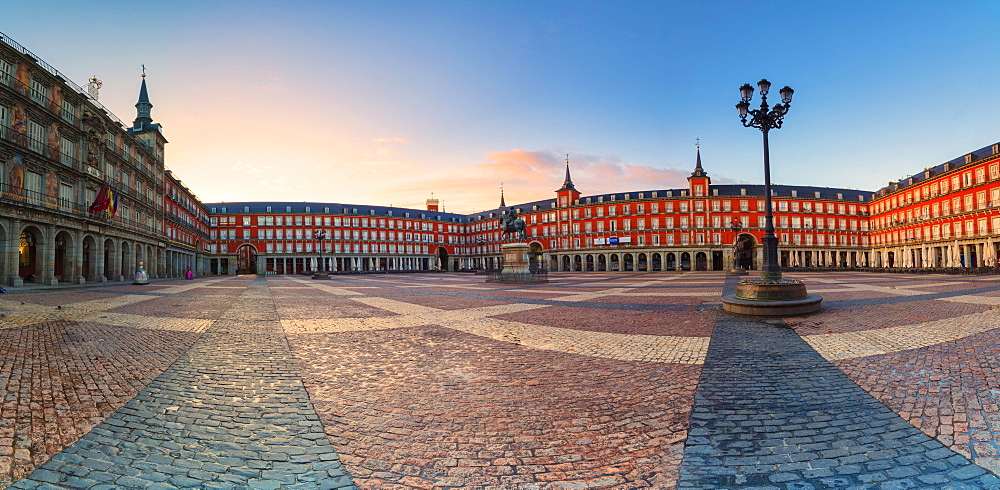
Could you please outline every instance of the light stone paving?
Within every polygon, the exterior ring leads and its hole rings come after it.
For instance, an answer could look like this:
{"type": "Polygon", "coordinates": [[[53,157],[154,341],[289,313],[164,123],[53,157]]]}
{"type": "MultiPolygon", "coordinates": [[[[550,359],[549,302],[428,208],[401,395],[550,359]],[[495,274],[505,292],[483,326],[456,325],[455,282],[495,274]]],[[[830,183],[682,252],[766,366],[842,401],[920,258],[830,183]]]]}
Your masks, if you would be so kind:
{"type": "Polygon", "coordinates": [[[959,339],[991,330],[1000,328],[1000,310],[990,310],[968,315],[917,324],[871,330],[828,334],[808,335],[803,337],[813,348],[827,359],[832,361],[877,355],[926,347],[959,339]]]}
{"type": "Polygon", "coordinates": [[[509,304],[454,310],[447,310],[417,305],[385,298],[350,298],[360,303],[394,312],[397,316],[382,318],[359,318],[282,320],[282,326],[289,334],[342,332],[412,327],[424,325],[436,325],[495,340],[513,343],[532,348],[621,360],[693,364],[703,363],[710,338],[604,333],[538,325],[491,318],[493,316],[545,307],[545,305],[523,304],[509,304]]]}
{"type": "Polygon", "coordinates": [[[16,328],[43,322],[59,320],[70,320],[80,322],[90,322],[132,328],[194,332],[204,332],[211,323],[210,319],[161,317],[109,312],[113,309],[163,297],[162,295],[182,293],[192,289],[208,286],[223,279],[213,279],[194,284],[187,284],[162,288],[154,291],[155,295],[124,294],[115,297],[71,303],[59,309],[55,306],[27,303],[23,304],[15,300],[0,300],[0,311],[7,315],[0,318],[0,329],[16,328]]]}
{"type": "MultiPolygon", "coordinates": [[[[344,288],[332,286],[319,282],[316,280],[306,280],[297,278],[292,280],[298,283],[305,284],[331,295],[340,296],[360,296],[364,294],[344,288]]],[[[289,289],[303,289],[301,288],[295,287],[289,289]]],[[[279,288],[270,288],[274,290],[279,288]]]]}

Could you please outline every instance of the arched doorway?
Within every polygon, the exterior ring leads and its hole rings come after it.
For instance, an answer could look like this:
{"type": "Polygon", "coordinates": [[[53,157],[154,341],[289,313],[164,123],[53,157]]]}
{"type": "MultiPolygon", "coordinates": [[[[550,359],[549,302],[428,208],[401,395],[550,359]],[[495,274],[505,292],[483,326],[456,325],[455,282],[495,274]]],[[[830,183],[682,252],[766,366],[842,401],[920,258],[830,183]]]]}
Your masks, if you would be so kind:
{"type": "Polygon", "coordinates": [[[18,274],[23,280],[31,282],[35,280],[37,272],[37,242],[35,233],[29,230],[25,230],[20,233],[18,274]]]}
{"type": "Polygon", "coordinates": [[[691,271],[691,257],[689,251],[681,253],[680,265],[680,269],[684,271],[691,271]]]}
{"type": "Polygon", "coordinates": [[[737,236],[734,248],[734,261],[736,267],[746,270],[755,270],[756,268],[754,261],[754,252],[756,245],[756,241],[752,234],[742,233],[737,236]]]}
{"type": "Polygon", "coordinates": [[[564,271],[570,271],[570,256],[568,255],[563,255],[562,258],[562,265],[561,270],[564,271]]]}
{"type": "Polygon", "coordinates": [[[598,258],[598,268],[597,270],[602,272],[607,271],[607,260],[605,256],[603,255],[599,255],[598,258]]]}
{"type": "Polygon", "coordinates": [[[648,266],[647,255],[644,253],[639,253],[637,263],[637,271],[644,272],[648,270],[648,266]]]}
{"type": "Polygon", "coordinates": [[[652,262],[652,266],[651,271],[661,271],[661,254],[657,252],[651,255],[652,262]]]}
{"type": "Polygon", "coordinates": [[[622,269],[625,271],[634,271],[634,259],[632,253],[627,253],[623,255],[624,268],[622,269]]]}
{"type": "Polygon", "coordinates": [[[582,260],[582,256],[580,255],[575,255],[573,259],[573,271],[575,271],[579,272],[583,270],[582,260]]]}
{"type": "Polygon", "coordinates": [[[676,255],[672,252],[668,252],[666,255],[666,269],[664,270],[671,271],[676,271],[676,255]]]}
{"type": "Polygon", "coordinates": [[[708,271],[707,258],[707,254],[704,252],[697,252],[695,258],[695,269],[698,271],[708,271]]]}
{"type": "Polygon", "coordinates": [[[444,247],[437,247],[435,255],[436,255],[438,261],[437,268],[445,271],[449,270],[449,255],[447,251],[444,247]]]}
{"type": "Polygon", "coordinates": [[[237,274],[257,274],[256,261],[257,251],[251,244],[243,244],[237,250],[237,274]]]}
{"type": "Polygon", "coordinates": [[[895,260],[895,256],[894,252],[888,252],[887,255],[887,259],[888,267],[891,268],[894,266],[895,260]]]}
{"type": "Polygon", "coordinates": [[[542,246],[540,242],[535,241],[530,243],[529,248],[529,269],[533,271],[537,271],[540,267],[542,263],[542,246]]]}
{"type": "Polygon", "coordinates": [[[593,255],[588,254],[586,257],[585,270],[589,272],[593,272],[595,270],[594,267],[594,259],[593,255]]]}
{"type": "Polygon", "coordinates": [[[617,254],[612,254],[610,258],[610,270],[613,271],[619,271],[620,269],[619,262],[619,258],[617,254]]]}

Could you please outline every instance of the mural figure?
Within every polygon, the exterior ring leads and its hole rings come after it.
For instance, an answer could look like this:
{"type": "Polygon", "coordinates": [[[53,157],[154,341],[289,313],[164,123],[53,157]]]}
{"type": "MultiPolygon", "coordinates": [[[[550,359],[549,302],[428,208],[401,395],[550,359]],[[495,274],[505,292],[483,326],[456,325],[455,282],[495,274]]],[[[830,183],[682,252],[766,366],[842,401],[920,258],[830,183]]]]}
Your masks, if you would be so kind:
{"type": "Polygon", "coordinates": [[[57,204],[58,200],[59,183],[57,174],[52,170],[45,173],[45,197],[46,201],[52,204],[57,204]]]}
{"type": "Polygon", "coordinates": [[[47,135],[47,146],[50,151],[50,157],[55,160],[61,161],[60,148],[60,141],[58,127],[57,123],[52,123],[49,128],[47,135]]]}
{"type": "Polygon", "coordinates": [[[9,181],[8,193],[15,197],[24,197],[24,170],[22,164],[22,155],[18,154],[15,154],[12,160],[9,171],[9,181]]]}
{"type": "Polygon", "coordinates": [[[59,85],[53,85],[50,92],[50,102],[49,107],[50,111],[58,115],[61,114],[62,99],[61,88],[59,85]]]}
{"type": "Polygon", "coordinates": [[[16,89],[24,95],[29,95],[30,79],[30,74],[28,64],[22,61],[18,63],[17,69],[15,75],[15,82],[16,89]]]}
{"type": "Polygon", "coordinates": [[[22,145],[26,145],[27,121],[26,111],[22,105],[15,105],[13,108],[11,121],[12,131],[12,138],[15,143],[22,145]]]}

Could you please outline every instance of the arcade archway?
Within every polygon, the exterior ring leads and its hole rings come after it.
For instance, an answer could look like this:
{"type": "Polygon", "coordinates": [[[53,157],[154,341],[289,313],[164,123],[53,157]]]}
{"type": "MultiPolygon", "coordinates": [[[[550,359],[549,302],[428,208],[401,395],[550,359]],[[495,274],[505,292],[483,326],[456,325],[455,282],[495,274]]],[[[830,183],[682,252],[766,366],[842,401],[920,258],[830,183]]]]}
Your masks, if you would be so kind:
{"type": "Polygon", "coordinates": [[[255,247],[249,244],[243,244],[237,250],[237,274],[257,274],[256,261],[257,251],[255,247]]]}
{"type": "Polygon", "coordinates": [[[746,270],[753,270],[757,269],[754,259],[754,252],[756,245],[756,239],[750,234],[746,233],[742,233],[737,236],[734,248],[734,262],[736,267],[746,270]]]}

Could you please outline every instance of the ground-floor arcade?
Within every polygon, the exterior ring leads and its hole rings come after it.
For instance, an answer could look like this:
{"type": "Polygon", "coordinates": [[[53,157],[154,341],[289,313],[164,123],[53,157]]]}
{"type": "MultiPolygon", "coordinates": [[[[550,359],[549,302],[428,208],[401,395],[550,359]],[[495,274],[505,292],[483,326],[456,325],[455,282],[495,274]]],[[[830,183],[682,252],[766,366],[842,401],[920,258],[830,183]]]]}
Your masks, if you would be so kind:
{"type": "Polygon", "coordinates": [[[251,245],[239,246],[237,254],[213,255],[208,258],[207,273],[215,275],[250,274],[284,275],[289,274],[302,274],[316,272],[393,272],[450,270],[448,261],[442,261],[440,256],[430,255],[415,255],[411,256],[382,254],[370,255],[324,254],[258,254],[251,245]]]}
{"type": "Polygon", "coordinates": [[[1000,239],[989,237],[982,237],[973,239],[964,239],[877,247],[872,252],[874,266],[888,268],[975,268],[1000,266],[1000,239]]]}
{"type": "Polygon", "coordinates": [[[162,244],[144,235],[106,226],[60,220],[53,222],[32,219],[0,218],[0,277],[4,284],[19,286],[26,282],[47,285],[70,284],[83,284],[87,282],[121,281],[133,275],[141,262],[151,278],[161,277],[164,273],[162,244]]]}

